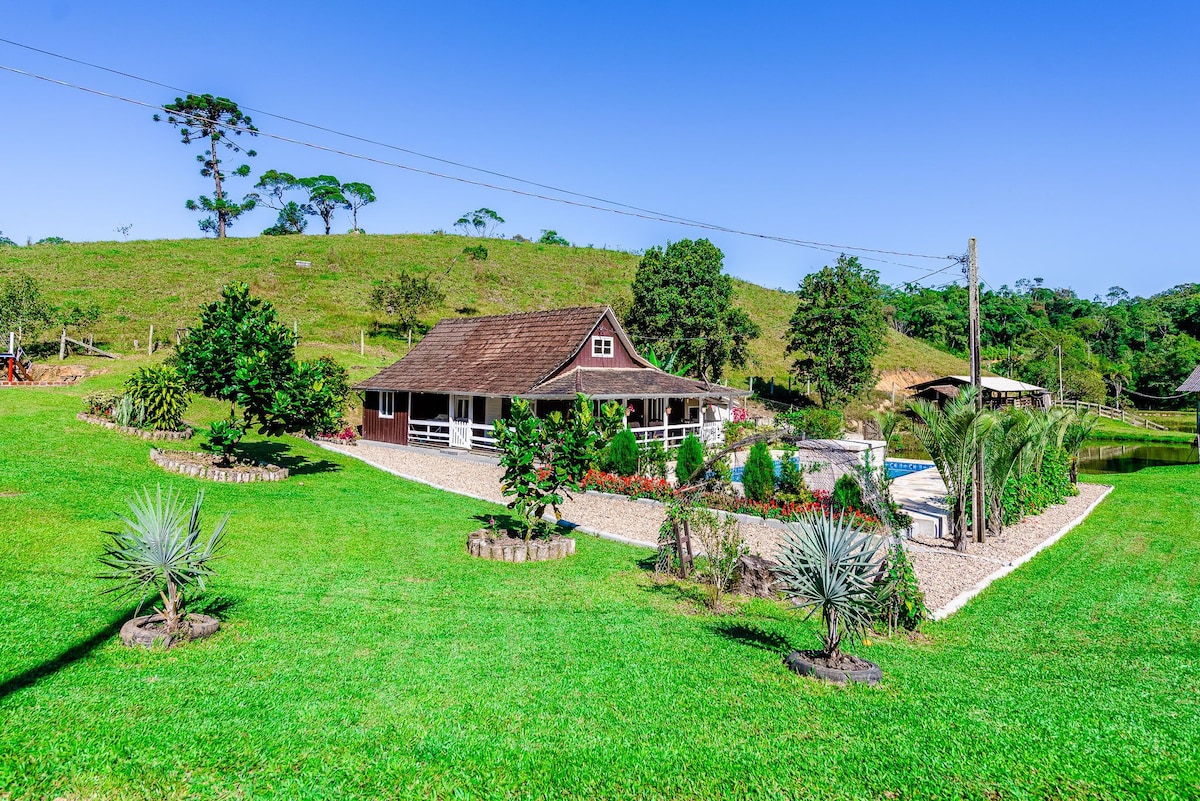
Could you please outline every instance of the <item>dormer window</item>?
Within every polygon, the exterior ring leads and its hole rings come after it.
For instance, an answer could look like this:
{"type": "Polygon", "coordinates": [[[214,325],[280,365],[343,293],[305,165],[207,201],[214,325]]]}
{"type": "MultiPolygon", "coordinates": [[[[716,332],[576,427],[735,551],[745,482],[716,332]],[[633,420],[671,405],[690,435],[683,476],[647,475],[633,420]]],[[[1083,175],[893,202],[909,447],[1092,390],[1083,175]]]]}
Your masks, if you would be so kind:
{"type": "Polygon", "coordinates": [[[613,337],[607,336],[594,336],[592,339],[592,356],[600,358],[613,358],[613,337]]]}

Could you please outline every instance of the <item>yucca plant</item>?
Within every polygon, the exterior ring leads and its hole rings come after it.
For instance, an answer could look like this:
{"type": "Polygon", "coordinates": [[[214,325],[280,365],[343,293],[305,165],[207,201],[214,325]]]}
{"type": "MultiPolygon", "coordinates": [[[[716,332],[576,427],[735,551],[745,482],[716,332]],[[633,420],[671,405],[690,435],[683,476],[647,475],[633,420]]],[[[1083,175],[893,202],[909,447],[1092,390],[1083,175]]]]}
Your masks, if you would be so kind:
{"type": "Polygon", "coordinates": [[[178,429],[182,424],[182,417],[187,408],[190,399],[185,380],[173,367],[161,364],[144,366],[135,371],[125,384],[126,395],[142,406],[146,425],[157,430],[178,429]]]}
{"type": "Polygon", "coordinates": [[[880,567],[880,550],[884,542],[883,537],[863,527],[855,516],[824,509],[803,514],[784,531],[776,576],[784,593],[811,616],[820,611],[823,627],[824,654],[831,666],[840,662],[842,638],[857,640],[868,631],[876,615],[879,599],[872,582],[880,567]]]}
{"type": "Polygon", "coordinates": [[[173,488],[164,495],[159,485],[154,496],[147,490],[129,500],[131,516],[117,515],[123,525],[121,530],[103,532],[112,538],[100,560],[110,570],[99,577],[115,584],[105,592],[114,592],[122,596],[139,596],[138,610],[150,594],[156,590],[163,605],[155,611],[163,615],[167,636],[173,636],[180,630],[186,591],[204,591],[206,579],[213,574],[210,565],[222,544],[228,514],[221,520],[207,539],[201,539],[200,516],[204,493],[200,490],[190,508],[173,488]]]}
{"type": "Polygon", "coordinates": [[[144,426],[145,420],[145,408],[143,404],[139,403],[127,394],[123,394],[113,403],[112,418],[119,426],[140,428],[144,426]]]}

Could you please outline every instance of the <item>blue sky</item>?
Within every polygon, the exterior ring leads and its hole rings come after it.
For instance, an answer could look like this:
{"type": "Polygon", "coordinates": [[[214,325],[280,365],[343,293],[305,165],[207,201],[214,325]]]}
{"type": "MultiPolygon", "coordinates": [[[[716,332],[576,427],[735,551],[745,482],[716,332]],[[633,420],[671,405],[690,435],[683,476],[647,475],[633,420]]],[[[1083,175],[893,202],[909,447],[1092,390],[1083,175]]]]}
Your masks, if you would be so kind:
{"type": "MultiPolygon", "coordinates": [[[[1090,297],[1116,284],[1143,295],[1200,277],[1196,228],[1200,179],[1200,3],[1023,3],[544,4],[256,3],[216,6],[216,32],[204,6],[158,3],[7,3],[1,37],[412,149],[683,217],[800,239],[936,255],[963,252],[968,236],[978,236],[981,274],[994,285],[1036,275],[1090,297]]],[[[130,223],[134,239],[201,235],[182,201],[212,189],[175,133],[140,108],[0,71],[0,147],[6,191],[0,195],[0,230],[20,242],[55,234],[75,241],[119,238],[115,227],[130,223]]],[[[532,236],[549,227],[577,243],[638,248],[705,233],[666,223],[585,210],[414,174],[259,137],[254,175],[269,168],[369,182],[381,198],[360,220],[373,234],[449,228],[461,213],[484,205],[507,218],[503,233],[532,236]]],[[[711,233],[733,274],[765,285],[791,287],[834,254],[723,233],[711,233]]],[[[171,101],[172,92],[0,44],[0,63],[152,102],[171,101]]],[[[260,129],[430,169],[445,169],[431,162],[257,116],[260,129]]],[[[231,235],[253,235],[274,221],[265,208],[239,221],[231,235]]],[[[909,267],[867,261],[894,284],[923,274],[909,267]]],[[[933,270],[937,261],[881,257],[933,270]]]]}

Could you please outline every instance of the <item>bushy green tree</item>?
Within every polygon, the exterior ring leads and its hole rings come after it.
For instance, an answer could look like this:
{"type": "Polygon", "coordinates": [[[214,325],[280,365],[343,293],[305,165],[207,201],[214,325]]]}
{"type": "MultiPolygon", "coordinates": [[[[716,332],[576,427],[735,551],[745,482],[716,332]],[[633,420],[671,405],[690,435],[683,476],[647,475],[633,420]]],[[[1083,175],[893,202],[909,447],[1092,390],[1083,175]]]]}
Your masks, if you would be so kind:
{"type": "Polygon", "coordinates": [[[863,505],[862,490],[859,483],[851,473],[844,473],[836,480],[831,500],[835,509],[847,511],[856,510],[862,510],[863,505]]]}
{"type": "MultiPolygon", "coordinates": [[[[201,306],[200,324],[190,330],[178,348],[174,363],[190,388],[202,394],[230,404],[229,427],[239,430],[256,423],[260,432],[274,436],[287,431],[316,431],[342,412],[347,392],[345,372],[331,362],[322,360],[309,364],[295,361],[295,342],[292,332],[278,320],[273,304],[251,295],[246,283],[232,283],[223,288],[220,300],[201,306]],[[235,419],[240,408],[245,424],[235,419]]],[[[229,437],[221,436],[224,456],[229,457],[236,442],[229,444],[229,437]]]]}
{"type": "Polygon", "coordinates": [[[676,466],[675,470],[677,483],[681,486],[686,485],[695,476],[705,462],[703,446],[699,439],[693,434],[689,433],[682,442],[676,453],[676,466]]]}
{"type": "Polygon", "coordinates": [[[765,501],[770,500],[774,493],[776,480],[774,463],[767,442],[757,442],[751,448],[742,475],[742,483],[746,498],[755,501],[765,501]]]}
{"type": "Polygon", "coordinates": [[[297,179],[296,185],[306,193],[307,201],[303,206],[306,212],[322,219],[326,236],[331,233],[332,218],[338,208],[349,208],[350,205],[337,178],[329,174],[297,179]]]}
{"type": "Polygon", "coordinates": [[[841,405],[870,387],[875,380],[874,359],[886,349],[886,323],[877,272],[862,267],[857,258],[841,255],[833,267],[826,267],[805,277],[798,292],[798,304],[789,324],[786,353],[797,355],[792,367],[793,373],[801,380],[811,380],[816,386],[823,407],[841,405]]]}
{"type": "Polygon", "coordinates": [[[43,298],[40,286],[35,278],[25,273],[17,273],[6,278],[0,288],[0,330],[7,332],[16,332],[21,343],[35,341],[43,329],[54,321],[52,311],[43,298]]]}
{"type": "Polygon", "coordinates": [[[445,295],[436,284],[430,281],[426,276],[416,277],[402,271],[395,279],[381,282],[372,287],[368,305],[375,310],[396,318],[398,330],[406,330],[411,337],[412,330],[417,324],[421,315],[445,303],[445,295]]]}
{"type": "Polygon", "coordinates": [[[604,452],[602,460],[605,471],[624,476],[633,476],[638,474],[639,470],[640,449],[636,437],[633,432],[627,429],[621,429],[608,444],[604,452]]]}
{"type": "Polygon", "coordinates": [[[543,229],[537,243],[541,244],[567,246],[570,244],[568,240],[558,234],[557,231],[551,230],[543,229]]]}
{"type": "MultiPolygon", "coordinates": [[[[214,192],[211,198],[203,195],[195,200],[189,199],[185,204],[189,210],[207,212],[207,216],[199,224],[202,231],[214,233],[218,238],[225,238],[227,230],[239,216],[255,207],[255,197],[248,195],[239,203],[228,199],[224,183],[229,176],[245,177],[249,175],[249,164],[242,164],[227,175],[221,168],[222,160],[217,156],[221,147],[251,157],[257,155],[254,150],[243,150],[234,139],[244,132],[254,136],[258,133],[249,116],[244,114],[234,101],[209,94],[199,95],[190,94],[162,107],[168,112],[165,122],[179,129],[183,144],[189,145],[197,141],[208,141],[209,149],[196,157],[201,165],[201,175],[214,180],[214,192]]],[[[159,114],[154,114],[154,121],[163,121],[159,114]]]]}
{"type": "Polygon", "coordinates": [[[508,418],[494,421],[493,436],[500,451],[500,464],[504,470],[501,482],[503,495],[514,498],[508,505],[516,514],[524,539],[528,542],[547,508],[553,509],[556,519],[560,518],[559,507],[562,503],[562,475],[554,467],[544,423],[534,415],[528,400],[514,397],[508,418]]]}
{"type": "Polygon", "coordinates": [[[633,303],[624,321],[635,340],[680,353],[680,361],[694,366],[695,375],[715,380],[721,377],[727,365],[741,368],[747,361],[749,342],[760,335],[760,330],[745,311],[734,305],[732,278],[723,272],[723,253],[707,239],[685,240],[668,244],[666,248],[652,247],[642,256],[633,283],[633,303]]]}
{"type": "Polygon", "coordinates": [[[780,471],[776,491],[776,497],[781,500],[792,502],[811,502],[814,496],[807,486],[802,472],[797,462],[794,450],[786,450],[780,465],[780,471]]]}
{"type": "Polygon", "coordinates": [[[559,474],[564,486],[578,491],[585,476],[596,460],[596,446],[601,437],[593,412],[593,402],[584,394],[578,393],[569,413],[565,416],[556,412],[551,414],[546,422],[550,462],[559,474]]]}

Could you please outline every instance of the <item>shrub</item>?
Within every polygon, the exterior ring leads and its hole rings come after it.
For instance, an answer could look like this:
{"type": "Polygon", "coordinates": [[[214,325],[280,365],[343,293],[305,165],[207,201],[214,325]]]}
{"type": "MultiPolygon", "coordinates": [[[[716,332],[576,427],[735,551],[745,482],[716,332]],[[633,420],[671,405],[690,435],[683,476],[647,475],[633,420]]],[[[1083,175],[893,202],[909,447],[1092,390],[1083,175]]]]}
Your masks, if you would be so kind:
{"type": "Polygon", "coordinates": [[[182,427],[182,418],[190,399],[185,380],[173,367],[159,364],[142,367],[135,371],[125,384],[126,394],[143,407],[145,425],[156,430],[173,430],[182,427]]]}
{"type": "Polygon", "coordinates": [[[606,471],[623,476],[634,476],[639,474],[639,463],[640,449],[635,435],[629,429],[623,429],[616,434],[605,449],[602,465],[606,471]]]}
{"type": "Polygon", "coordinates": [[[844,426],[844,416],[840,410],[814,407],[807,407],[778,414],[775,419],[776,426],[787,429],[792,435],[821,439],[834,439],[840,436],[844,426]]]}
{"type": "Polygon", "coordinates": [[[200,445],[201,450],[219,455],[220,459],[217,465],[228,467],[232,462],[232,458],[235,448],[245,434],[245,422],[236,420],[232,415],[229,419],[215,421],[210,424],[209,431],[205,433],[205,439],[200,445]]]}
{"type": "Polygon", "coordinates": [[[287,380],[285,390],[277,397],[273,413],[293,426],[311,435],[321,432],[339,430],[345,426],[344,413],[350,390],[349,375],[347,370],[331,357],[324,356],[312,361],[300,361],[293,364],[292,374],[287,380]]]}
{"type": "Polygon", "coordinates": [[[880,617],[890,632],[898,628],[914,632],[928,615],[924,594],[921,590],[906,547],[899,540],[888,548],[887,569],[879,589],[880,617]]]}
{"type": "Polygon", "coordinates": [[[773,496],[775,487],[775,472],[774,463],[768,445],[764,442],[758,442],[751,447],[742,476],[742,483],[746,498],[755,501],[767,501],[773,496]]]}
{"type": "Polygon", "coordinates": [[[703,467],[705,461],[703,447],[699,439],[693,434],[689,433],[682,442],[676,453],[676,461],[675,472],[677,483],[682,486],[699,470],[703,467]]]}
{"type": "Polygon", "coordinates": [[[793,451],[784,452],[784,456],[781,462],[776,495],[780,500],[803,503],[811,502],[814,498],[813,494],[808,488],[793,451]]]}
{"type": "Polygon", "coordinates": [[[87,415],[103,417],[111,417],[115,405],[122,395],[120,391],[110,390],[95,390],[84,395],[83,401],[87,415]]]}
{"type": "Polygon", "coordinates": [[[878,597],[871,582],[878,569],[878,554],[884,540],[861,527],[856,517],[822,509],[803,515],[785,531],[776,574],[785,594],[811,616],[819,611],[822,619],[824,652],[832,666],[836,666],[843,638],[855,641],[869,630],[878,606],[878,597]]]}
{"type": "Polygon", "coordinates": [[[167,636],[174,636],[181,628],[186,594],[193,589],[201,593],[212,571],[209,563],[215,558],[222,543],[228,515],[219,522],[211,536],[203,541],[200,536],[200,515],[204,492],[198,493],[189,510],[180,496],[170,489],[164,498],[160,486],[154,497],[147,491],[129,501],[132,517],[118,516],[123,524],[122,530],[104,532],[112,538],[100,560],[110,571],[100,577],[116,584],[107,591],[127,596],[139,595],[139,608],[150,593],[156,590],[163,605],[157,612],[164,615],[167,636]]]}
{"type": "Polygon", "coordinates": [[[755,421],[747,419],[743,416],[742,420],[735,419],[724,423],[723,429],[724,439],[726,446],[732,445],[741,439],[752,434],[756,427],[755,421]]]}
{"type": "Polygon", "coordinates": [[[844,473],[836,481],[832,496],[832,504],[835,509],[844,510],[857,510],[862,508],[863,504],[861,484],[851,473],[844,473]]]}
{"type": "Polygon", "coordinates": [[[463,247],[462,253],[467,256],[472,260],[487,260],[489,255],[487,247],[482,245],[475,245],[471,246],[463,247]]]}
{"type": "Polygon", "coordinates": [[[640,473],[655,478],[666,479],[667,452],[662,441],[657,439],[648,441],[641,449],[640,473]]]}
{"type": "Polygon", "coordinates": [[[120,426],[142,428],[145,423],[145,405],[135,402],[128,394],[122,394],[117,399],[112,409],[112,419],[120,426]]]}
{"type": "Polygon", "coordinates": [[[552,413],[546,423],[547,438],[551,461],[563,480],[565,485],[573,489],[578,489],[583,479],[596,460],[596,444],[600,437],[593,414],[593,405],[586,395],[578,392],[572,411],[564,418],[561,414],[552,413]]]}
{"type": "Polygon", "coordinates": [[[715,608],[720,605],[721,596],[729,589],[740,557],[748,552],[737,520],[731,516],[720,517],[709,510],[694,510],[689,523],[689,530],[692,537],[699,542],[704,551],[705,567],[701,575],[710,586],[709,606],[715,608]]]}

